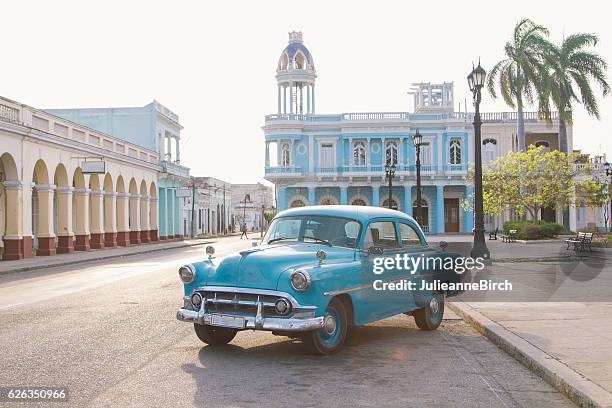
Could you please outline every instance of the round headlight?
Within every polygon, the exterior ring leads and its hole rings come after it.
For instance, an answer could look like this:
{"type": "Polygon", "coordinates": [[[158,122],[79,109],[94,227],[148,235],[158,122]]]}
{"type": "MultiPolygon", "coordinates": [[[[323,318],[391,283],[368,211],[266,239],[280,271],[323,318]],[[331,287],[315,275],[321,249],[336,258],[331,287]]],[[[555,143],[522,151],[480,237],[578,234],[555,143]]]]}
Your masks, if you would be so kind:
{"type": "Polygon", "coordinates": [[[191,302],[195,307],[199,308],[203,300],[201,294],[197,292],[196,292],[192,294],[191,298],[191,302]]]}
{"type": "Polygon", "coordinates": [[[291,310],[291,305],[286,299],[282,298],[281,298],[276,301],[275,306],[276,312],[281,315],[289,314],[291,310]]]}
{"type": "Polygon", "coordinates": [[[310,285],[310,275],[305,271],[299,270],[294,272],[291,276],[291,284],[294,289],[298,291],[304,291],[308,289],[310,285]]]}
{"type": "Polygon", "coordinates": [[[182,281],[187,284],[193,282],[195,278],[195,271],[191,265],[186,265],[179,268],[179,275],[182,281]]]}

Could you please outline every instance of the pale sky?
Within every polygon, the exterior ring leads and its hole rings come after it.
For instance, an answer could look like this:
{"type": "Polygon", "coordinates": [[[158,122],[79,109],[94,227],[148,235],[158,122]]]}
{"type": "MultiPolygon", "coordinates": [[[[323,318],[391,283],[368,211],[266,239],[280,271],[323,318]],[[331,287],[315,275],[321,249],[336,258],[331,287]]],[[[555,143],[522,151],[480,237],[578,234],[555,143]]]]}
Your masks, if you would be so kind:
{"type": "MultiPolygon", "coordinates": [[[[257,182],[264,174],[263,115],[276,113],[276,64],[292,30],[300,30],[313,56],[317,73],[316,113],[387,111],[412,111],[412,97],[406,93],[413,82],[455,81],[455,105],[470,97],[465,77],[479,56],[486,70],[503,57],[503,48],[519,18],[527,17],[550,28],[552,40],[559,41],[564,33],[595,32],[601,39],[596,49],[612,66],[612,26],[607,2],[583,1],[517,1],[500,3],[489,1],[438,1],[434,2],[352,1],[130,1],[37,1],[19,0],[2,4],[3,59],[0,95],[39,108],[129,106],[142,106],[155,99],[178,114],[183,126],[181,160],[197,176],[212,176],[231,182],[257,182]]],[[[598,89],[602,121],[590,117],[580,108],[575,108],[574,147],[590,153],[605,153],[612,159],[612,96],[602,99],[598,89]]],[[[509,111],[502,101],[493,101],[485,95],[482,107],[484,111],[509,111]]],[[[608,69],[608,79],[612,84],[612,71],[608,69]]]]}

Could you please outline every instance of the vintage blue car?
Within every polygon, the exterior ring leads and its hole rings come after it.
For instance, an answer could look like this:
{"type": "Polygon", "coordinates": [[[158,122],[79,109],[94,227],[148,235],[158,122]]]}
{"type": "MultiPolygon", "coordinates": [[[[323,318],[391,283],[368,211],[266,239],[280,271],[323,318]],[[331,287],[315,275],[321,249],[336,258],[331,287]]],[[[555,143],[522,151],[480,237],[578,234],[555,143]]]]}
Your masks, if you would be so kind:
{"type": "Polygon", "coordinates": [[[261,243],[239,253],[216,259],[213,247],[207,247],[208,259],[181,267],[178,273],[184,285],[184,306],[177,311],[177,320],[194,323],[195,332],[202,342],[212,345],[225,344],[231,341],[239,330],[269,330],[275,334],[301,338],[303,343],[310,351],[320,354],[328,354],[341,349],[351,326],[363,325],[401,313],[413,315],[417,326],[425,330],[435,330],[442,321],[445,297],[456,293],[429,288],[421,288],[423,282],[458,282],[460,277],[453,271],[439,266],[433,269],[421,267],[411,271],[389,262],[381,273],[382,262],[389,258],[421,259],[459,256],[445,252],[443,248],[433,248],[427,245],[423,232],[413,218],[402,212],[376,207],[336,205],[294,208],[279,213],[272,221],[261,243]],[[404,287],[410,282],[413,288],[408,290],[404,287]]]}

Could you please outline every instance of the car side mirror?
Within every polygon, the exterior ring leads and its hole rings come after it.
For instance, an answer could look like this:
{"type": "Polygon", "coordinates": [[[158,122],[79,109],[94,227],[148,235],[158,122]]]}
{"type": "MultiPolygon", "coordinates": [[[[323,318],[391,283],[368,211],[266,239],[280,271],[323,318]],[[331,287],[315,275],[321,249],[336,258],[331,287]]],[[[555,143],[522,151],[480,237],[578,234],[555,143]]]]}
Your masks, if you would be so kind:
{"type": "Polygon", "coordinates": [[[251,246],[254,247],[255,247],[259,246],[260,242],[256,240],[252,240],[251,242],[251,246]]]}
{"type": "Polygon", "coordinates": [[[369,255],[381,255],[384,253],[384,249],[382,247],[378,246],[370,246],[367,251],[369,255]]]}
{"type": "Polygon", "coordinates": [[[448,243],[447,242],[442,240],[439,244],[443,252],[444,251],[445,251],[448,245],[448,243]]]}

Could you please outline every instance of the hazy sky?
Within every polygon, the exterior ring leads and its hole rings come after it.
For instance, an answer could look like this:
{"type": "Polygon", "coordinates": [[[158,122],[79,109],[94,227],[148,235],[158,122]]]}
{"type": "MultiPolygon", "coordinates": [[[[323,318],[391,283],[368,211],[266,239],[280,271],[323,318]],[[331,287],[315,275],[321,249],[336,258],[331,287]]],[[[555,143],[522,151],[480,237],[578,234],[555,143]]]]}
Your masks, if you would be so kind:
{"type": "MultiPolygon", "coordinates": [[[[292,30],[301,30],[317,69],[317,114],[362,111],[412,111],[412,97],[406,94],[412,82],[455,81],[455,106],[469,96],[465,78],[480,55],[485,70],[502,58],[503,48],[519,18],[528,17],[550,28],[552,40],[559,41],[564,34],[581,31],[598,33],[600,40],[596,50],[612,65],[612,27],[605,2],[518,1],[499,3],[488,1],[409,2],[405,1],[217,1],[32,1],[20,0],[2,4],[3,56],[0,95],[37,107],[143,106],[155,98],[178,114],[182,125],[182,161],[195,175],[219,177],[230,182],[254,182],[263,178],[264,148],[262,127],[265,114],[276,113],[276,64],[292,30]]],[[[592,153],[612,153],[612,96],[601,101],[601,122],[589,117],[579,108],[575,109],[574,147],[592,153]]],[[[503,103],[484,96],[483,110],[508,110],[503,103]]]]}

